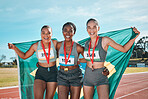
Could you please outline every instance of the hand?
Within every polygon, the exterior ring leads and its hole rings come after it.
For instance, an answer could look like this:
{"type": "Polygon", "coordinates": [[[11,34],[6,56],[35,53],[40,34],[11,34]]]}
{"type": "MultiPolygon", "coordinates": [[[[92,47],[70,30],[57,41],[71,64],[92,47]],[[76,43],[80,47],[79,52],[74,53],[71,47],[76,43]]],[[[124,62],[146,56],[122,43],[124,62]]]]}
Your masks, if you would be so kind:
{"type": "Polygon", "coordinates": [[[79,63],[85,63],[88,62],[84,59],[86,58],[79,58],[79,63]]]}
{"type": "Polygon", "coordinates": [[[39,62],[38,63],[37,61],[36,66],[39,67],[39,62]]]}
{"type": "Polygon", "coordinates": [[[80,65],[81,65],[79,60],[78,62],[77,60],[77,64],[80,65]]]}
{"type": "Polygon", "coordinates": [[[136,29],[138,28],[132,27],[131,27],[136,34],[137,32],[139,36],[140,32],[136,29]]]}
{"type": "Polygon", "coordinates": [[[8,48],[10,49],[14,49],[15,47],[16,46],[10,43],[8,43],[8,48]]]}
{"type": "Polygon", "coordinates": [[[102,74],[106,76],[109,75],[109,71],[105,66],[105,68],[102,73],[102,74]]]}

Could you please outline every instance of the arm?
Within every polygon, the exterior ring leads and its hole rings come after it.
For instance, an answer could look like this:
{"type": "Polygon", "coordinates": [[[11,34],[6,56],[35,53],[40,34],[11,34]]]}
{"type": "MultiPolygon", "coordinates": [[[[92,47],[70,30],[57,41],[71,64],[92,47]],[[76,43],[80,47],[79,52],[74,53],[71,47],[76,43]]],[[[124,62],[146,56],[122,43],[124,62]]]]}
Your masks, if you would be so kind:
{"type": "Polygon", "coordinates": [[[59,54],[58,53],[61,46],[62,42],[57,42],[56,49],[57,53],[57,57],[59,57],[59,54]]]}
{"type": "Polygon", "coordinates": [[[8,47],[9,49],[13,49],[22,59],[26,59],[33,55],[34,51],[35,52],[37,48],[37,43],[33,44],[26,53],[25,53],[21,51],[14,45],[10,43],[8,43],[8,47]]]}
{"type": "Polygon", "coordinates": [[[137,33],[139,34],[133,39],[132,39],[123,46],[119,44],[118,44],[113,40],[110,38],[106,38],[108,42],[107,45],[109,45],[115,49],[125,53],[126,52],[130,49],[134,42],[137,37],[138,37],[140,33],[134,26],[133,30],[136,34],[137,33]]]}
{"type": "MultiPolygon", "coordinates": [[[[84,47],[78,44],[77,45],[77,50],[78,54],[80,54],[84,57],[84,47]]],[[[80,57],[79,62],[84,63],[88,62],[86,61],[85,58],[81,58],[80,57]]]]}
{"type": "Polygon", "coordinates": [[[56,50],[57,42],[58,44],[57,40],[52,40],[53,43],[56,50]]]}
{"type": "Polygon", "coordinates": [[[52,40],[52,41],[54,45],[56,51],[57,51],[56,55],[57,53],[57,55],[56,59],[58,57],[57,45],[58,41],[57,43],[57,40],[52,40]]]}

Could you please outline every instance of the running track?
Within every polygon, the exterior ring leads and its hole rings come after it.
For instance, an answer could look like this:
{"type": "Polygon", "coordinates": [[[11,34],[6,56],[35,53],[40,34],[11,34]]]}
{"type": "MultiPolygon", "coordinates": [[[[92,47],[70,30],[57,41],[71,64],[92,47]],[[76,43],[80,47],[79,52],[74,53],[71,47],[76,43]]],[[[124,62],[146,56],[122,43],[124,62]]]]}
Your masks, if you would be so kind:
{"type": "MultiPolygon", "coordinates": [[[[123,76],[120,82],[115,95],[115,99],[148,99],[148,72],[143,72],[143,73],[127,74],[123,75],[123,76]]],[[[18,87],[14,87],[10,88],[0,88],[0,99],[19,99],[19,92],[18,87]]]]}

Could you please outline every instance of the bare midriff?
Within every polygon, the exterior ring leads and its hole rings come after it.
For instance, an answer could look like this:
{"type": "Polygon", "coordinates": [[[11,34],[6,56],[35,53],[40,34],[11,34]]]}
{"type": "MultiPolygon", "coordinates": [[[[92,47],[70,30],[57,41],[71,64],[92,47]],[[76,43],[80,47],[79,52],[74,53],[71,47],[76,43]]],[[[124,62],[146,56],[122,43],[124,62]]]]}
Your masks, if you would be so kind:
{"type": "Polygon", "coordinates": [[[43,67],[51,67],[55,65],[56,65],[56,61],[52,62],[49,62],[49,64],[47,63],[43,63],[39,62],[39,65],[43,67]]]}
{"type": "MultiPolygon", "coordinates": [[[[104,62],[93,62],[93,69],[96,69],[104,67],[104,62]]],[[[87,61],[87,66],[91,68],[92,68],[92,62],[91,61],[87,61]]]]}

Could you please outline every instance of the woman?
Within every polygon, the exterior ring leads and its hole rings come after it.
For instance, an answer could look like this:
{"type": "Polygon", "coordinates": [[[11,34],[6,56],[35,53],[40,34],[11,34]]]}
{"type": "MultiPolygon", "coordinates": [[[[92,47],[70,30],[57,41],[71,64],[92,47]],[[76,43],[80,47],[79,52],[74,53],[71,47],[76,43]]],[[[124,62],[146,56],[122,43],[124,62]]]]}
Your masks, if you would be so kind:
{"type": "Polygon", "coordinates": [[[82,74],[81,70],[78,65],[78,59],[80,54],[82,54],[83,56],[84,48],[82,46],[72,40],[72,38],[74,35],[76,31],[76,27],[73,23],[69,22],[68,22],[64,24],[62,29],[63,35],[65,39],[66,40],[57,43],[57,50],[59,58],[60,70],[59,70],[57,79],[58,81],[58,99],[68,99],[69,91],[70,93],[70,99],[79,99],[80,95],[81,88],[82,82],[82,74]]]}
{"type": "Polygon", "coordinates": [[[87,41],[85,45],[85,47],[84,56],[87,61],[87,65],[85,71],[83,86],[84,92],[84,98],[87,99],[93,99],[94,87],[95,86],[97,86],[97,91],[99,99],[109,99],[109,87],[108,80],[107,76],[102,75],[102,72],[105,67],[104,68],[105,57],[106,59],[107,50],[109,46],[113,47],[113,48],[122,52],[126,52],[130,49],[134,42],[137,37],[138,37],[140,33],[134,26],[133,30],[135,33],[139,33],[138,34],[135,38],[131,40],[123,46],[119,44],[118,45],[115,41],[108,37],[99,37],[98,34],[97,34],[100,28],[98,24],[97,20],[93,19],[89,19],[86,24],[87,26],[87,31],[90,37],[90,40],[87,41]]]}
{"type": "Polygon", "coordinates": [[[41,41],[38,42],[33,44],[28,51],[24,53],[18,49],[15,45],[8,43],[8,45],[9,49],[13,49],[22,59],[26,59],[33,55],[35,51],[39,62],[38,65],[39,66],[35,76],[34,85],[34,95],[35,99],[43,99],[45,88],[46,90],[46,94],[45,98],[48,99],[53,99],[57,85],[57,75],[56,60],[57,56],[56,53],[56,49],[57,41],[55,40],[51,40],[52,32],[52,28],[46,25],[41,28],[41,41]]]}

